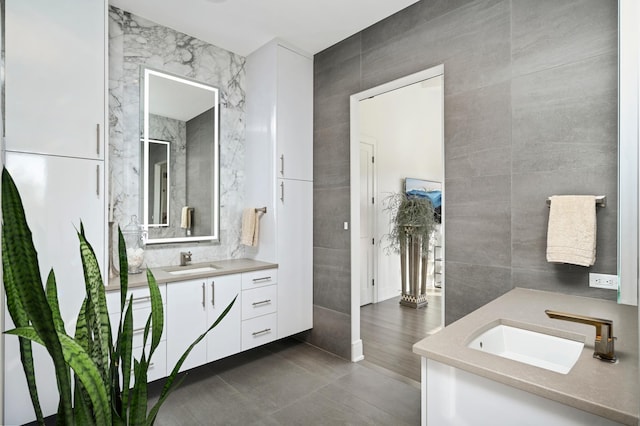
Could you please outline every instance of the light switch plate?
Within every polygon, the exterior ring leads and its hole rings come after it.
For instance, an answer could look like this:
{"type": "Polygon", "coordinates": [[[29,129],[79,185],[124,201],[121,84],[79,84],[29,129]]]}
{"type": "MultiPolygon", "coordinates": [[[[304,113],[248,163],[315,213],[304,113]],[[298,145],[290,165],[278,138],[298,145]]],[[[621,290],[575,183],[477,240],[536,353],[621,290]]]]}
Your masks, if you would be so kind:
{"type": "Polygon", "coordinates": [[[604,274],[594,273],[589,273],[589,287],[617,290],[618,288],[618,279],[617,275],[604,274]]]}

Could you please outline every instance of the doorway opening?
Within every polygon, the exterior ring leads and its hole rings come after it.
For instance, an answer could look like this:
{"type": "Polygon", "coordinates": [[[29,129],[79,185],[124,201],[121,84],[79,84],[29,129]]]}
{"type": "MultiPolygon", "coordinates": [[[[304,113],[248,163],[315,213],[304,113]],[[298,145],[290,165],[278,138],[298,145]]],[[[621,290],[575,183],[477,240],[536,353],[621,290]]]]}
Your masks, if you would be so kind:
{"type": "MultiPolygon", "coordinates": [[[[441,65],[382,85],[351,96],[351,313],[352,361],[358,361],[368,357],[373,361],[377,357],[365,353],[362,336],[361,327],[380,327],[369,320],[389,318],[398,328],[389,332],[395,340],[406,331],[417,333],[414,343],[444,323],[444,250],[443,225],[438,226],[440,232],[434,236],[430,256],[427,296],[430,304],[418,310],[400,306],[401,281],[399,256],[386,254],[384,237],[388,232],[389,213],[384,210],[383,200],[389,193],[404,191],[404,178],[416,178],[441,184],[444,195],[443,66],[441,65]],[[430,105],[426,112],[421,107],[425,102],[430,105]],[[434,149],[433,140],[439,145],[434,149]],[[388,316],[400,315],[394,319],[388,316]]],[[[378,346],[398,346],[395,342],[383,343],[378,346]]],[[[395,347],[391,352],[399,350],[395,347]]]]}

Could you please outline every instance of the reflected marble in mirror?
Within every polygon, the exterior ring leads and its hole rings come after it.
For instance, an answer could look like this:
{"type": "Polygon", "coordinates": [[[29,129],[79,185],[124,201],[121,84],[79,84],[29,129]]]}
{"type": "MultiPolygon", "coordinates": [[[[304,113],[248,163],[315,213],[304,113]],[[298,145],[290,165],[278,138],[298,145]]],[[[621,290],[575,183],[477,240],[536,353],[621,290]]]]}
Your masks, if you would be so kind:
{"type": "Polygon", "coordinates": [[[148,233],[147,244],[198,241],[219,241],[219,156],[218,139],[219,131],[218,116],[219,96],[218,89],[209,85],[149,68],[143,68],[143,107],[142,140],[143,162],[143,200],[142,205],[144,225],[148,233]],[[164,183],[162,162],[164,158],[167,178],[164,183]]]}

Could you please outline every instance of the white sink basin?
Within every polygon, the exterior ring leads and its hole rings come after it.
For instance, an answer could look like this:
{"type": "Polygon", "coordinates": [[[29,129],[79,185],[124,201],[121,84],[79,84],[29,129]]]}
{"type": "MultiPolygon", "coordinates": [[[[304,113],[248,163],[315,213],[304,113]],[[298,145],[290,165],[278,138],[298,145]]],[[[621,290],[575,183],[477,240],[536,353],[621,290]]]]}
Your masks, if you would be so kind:
{"type": "Polygon", "coordinates": [[[499,324],[487,330],[471,341],[467,346],[470,348],[486,352],[506,358],[560,373],[567,374],[578,360],[584,346],[584,340],[582,342],[524,329],[503,324],[499,324]]]}
{"type": "Polygon", "coordinates": [[[185,275],[201,273],[216,271],[222,268],[212,265],[207,266],[183,269],[166,271],[170,274],[175,275],[185,275]]]}

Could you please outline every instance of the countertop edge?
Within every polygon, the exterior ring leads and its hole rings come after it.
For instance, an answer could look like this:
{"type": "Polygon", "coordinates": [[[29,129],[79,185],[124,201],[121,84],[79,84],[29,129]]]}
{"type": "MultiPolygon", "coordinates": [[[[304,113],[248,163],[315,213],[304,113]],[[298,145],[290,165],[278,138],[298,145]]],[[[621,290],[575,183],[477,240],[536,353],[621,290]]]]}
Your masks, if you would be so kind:
{"type": "MultiPolygon", "coordinates": [[[[195,263],[189,265],[189,268],[196,268],[212,264],[223,265],[220,270],[182,275],[170,275],[165,269],[177,269],[177,266],[171,266],[155,267],[149,268],[154,276],[158,284],[165,284],[195,279],[215,277],[278,268],[278,264],[274,263],[251,259],[241,258],[243,259],[229,259],[195,263]]],[[[129,289],[147,286],[146,269],[141,273],[128,275],[129,280],[128,285],[129,289]]],[[[108,292],[120,291],[119,275],[115,277],[109,280],[109,284],[105,286],[105,291],[108,292]]]]}

